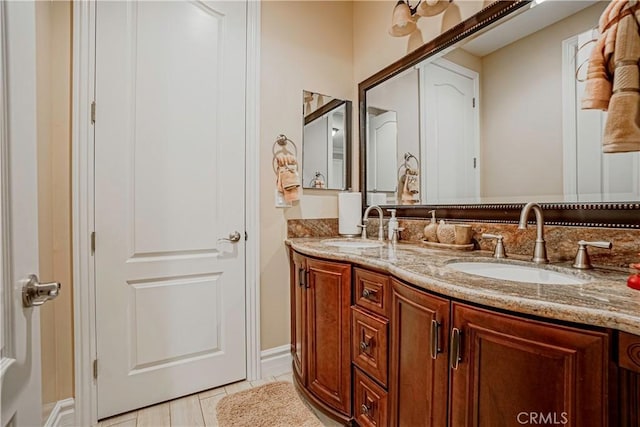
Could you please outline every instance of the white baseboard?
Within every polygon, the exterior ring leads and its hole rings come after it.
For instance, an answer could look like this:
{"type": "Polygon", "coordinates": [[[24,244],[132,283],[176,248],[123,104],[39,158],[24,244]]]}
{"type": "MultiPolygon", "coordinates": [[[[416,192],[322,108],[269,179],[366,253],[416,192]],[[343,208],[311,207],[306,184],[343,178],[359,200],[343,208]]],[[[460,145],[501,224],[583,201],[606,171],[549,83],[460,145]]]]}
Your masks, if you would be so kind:
{"type": "Polygon", "coordinates": [[[66,398],[68,399],[61,400],[56,403],[44,425],[44,427],[70,427],[74,426],[75,403],[73,398],[66,398]]]}
{"type": "Polygon", "coordinates": [[[291,362],[292,362],[290,350],[290,345],[285,345],[261,351],[261,374],[262,378],[273,376],[277,376],[286,373],[291,372],[291,362]]]}

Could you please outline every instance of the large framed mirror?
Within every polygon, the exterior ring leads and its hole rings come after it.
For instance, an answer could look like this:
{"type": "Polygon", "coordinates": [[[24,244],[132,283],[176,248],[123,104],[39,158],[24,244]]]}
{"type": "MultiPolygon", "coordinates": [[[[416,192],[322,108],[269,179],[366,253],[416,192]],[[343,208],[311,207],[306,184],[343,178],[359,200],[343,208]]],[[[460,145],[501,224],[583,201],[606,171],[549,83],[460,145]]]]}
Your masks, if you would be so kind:
{"type": "Polygon", "coordinates": [[[584,89],[580,66],[588,59],[598,20],[608,1],[544,1],[496,1],[477,14],[359,84],[360,112],[361,187],[364,205],[378,204],[398,208],[401,216],[427,217],[427,210],[437,208],[441,215],[452,218],[493,222],[514,222],[523,204],[532,201],[542,203],[548,223],[640,228],[640,152],[602,154],[602,136],[606,113],[598,110],[580,110],[580,102],[584,89]],[[407,186],[408,178],[415,179],[414,187],[407,186]]]}
{"type": "Polygon", "coordinates": [[[303,139],[302,150],[303,156],[302,172],[303,188],[335,190],[345,190],[351,187],[351,161],[350,157],[351,149],[351,102],[315,92],[304,90],[303,95],[303,139]]]}

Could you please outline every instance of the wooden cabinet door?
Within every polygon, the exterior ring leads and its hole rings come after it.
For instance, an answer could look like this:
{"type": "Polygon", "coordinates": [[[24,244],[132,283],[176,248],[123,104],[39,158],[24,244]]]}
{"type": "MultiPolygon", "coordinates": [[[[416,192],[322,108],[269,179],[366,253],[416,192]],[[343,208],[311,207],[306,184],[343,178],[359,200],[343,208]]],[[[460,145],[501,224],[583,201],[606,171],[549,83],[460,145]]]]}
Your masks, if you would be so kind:
{"type": "Polygon", "coordinates": [[[449,300],[427,294],[412,288],[392,278],[392,290],[390,364],[389,394],[390,398],[390,426],[419,426],[440,427],[446,425],[448,368],[447,351],[448,353],[447,332],[449,330],[450,304],[449,300]]]}
{"type": "Polygon", "coordinates": [[[636,336],[625,332],[620,332],[618,336],[618,354],[620,370],[619,373],[620,426],[623,427],[640,427],[640,336],[636,336]]]}
{"type": "Polygon", "coordinates": [[[295,252],[291,251],[290,275],[291,325],[291,350],[293,371],[302,385],[306,385],[306,366],[305,357],[306,335],[306,262],[305,257],[295,252]]]}
{"type": "Polygon", "coordinates": [[[307,298],[307,369],[307,388],[329,406],[346,415],[350,415],[351,405],[350,337],[351,265],[307,258],[308,281],[307,298]]]}
{"type": "MultiPolygon", "coordinates": [[[[488,426],[536,424],[540,425],[607,426],[607,384],[609,337],[605,333],[578,329],[520,318],[454,303],[452,307],[452,331],[460,331],[458,367],[451,369],[450,408],[450,422],[452,426],[488,426]]],[[[449,350],[454,354],[456,343],[452,335],[449,350]]]]}

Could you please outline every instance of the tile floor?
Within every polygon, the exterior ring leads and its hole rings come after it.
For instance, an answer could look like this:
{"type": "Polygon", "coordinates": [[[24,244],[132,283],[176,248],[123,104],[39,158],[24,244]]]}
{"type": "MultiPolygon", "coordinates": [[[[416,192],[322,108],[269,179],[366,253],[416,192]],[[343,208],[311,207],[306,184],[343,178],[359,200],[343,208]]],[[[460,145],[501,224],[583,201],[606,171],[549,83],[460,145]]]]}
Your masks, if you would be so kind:
{"type": "MultiPolygon", "coordinates": [[[[274,377],[269,377],[255,381],[243,381],[188,396],[103,420],[98,423],[96,427],[201,427],[217,426],[216,407],[218,401],[227,395],[271,382],[278,381],[285,381],[292,382],[292,374],[291,372],[274,377]]],[[[311,409],[325,426],[336,427],[340,425],[312,408],[311,409]]]]}

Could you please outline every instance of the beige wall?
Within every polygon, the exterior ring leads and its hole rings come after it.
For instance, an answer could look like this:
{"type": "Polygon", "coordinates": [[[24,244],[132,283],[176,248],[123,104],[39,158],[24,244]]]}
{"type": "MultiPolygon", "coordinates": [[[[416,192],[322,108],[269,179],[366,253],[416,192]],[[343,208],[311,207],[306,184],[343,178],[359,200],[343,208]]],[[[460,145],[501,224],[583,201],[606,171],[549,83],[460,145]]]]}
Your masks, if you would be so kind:
{"type": "Polygon", "coordinates": [[[286,237],[286,219],[337,217],[337,192],[324,190],[305,190],[301,200],[291,208],[279,209],[274,207],[274,193],[275,177],[272,167],[272,146],[277,135],[283,133],[295,142],[300,155],[302,139],[303,89],[343,99],[355,100],[353,85],[353,42],[352,38],[353,4],[349,2],[316,2],[268,1],[262,3],[261,34],[261,96],[260,164],[261,290],[261,348],[266,349],[288,344],[289,340],[289,265],[283,241],[286,237]]]}
{"type": "Polygon", "coordinates": [[[286,235],[286,219],[337,217],[337,192],[305,190],[301,201],[292,208],[280,209],[274,207],[274,189],[275,177],[271,167],[273,141],[278,134],[284,133],[297,143],[299,150],[302,133],[302,90],[308,90],[354,101],[353,161],[352,187],[358,190],[358,143],[357,84],[425,42],[480,10],[485,2],[477,0],[453,3],[446,13],[432,18],[420,18],[420,38],[394,38],[387,34],[395,1],[316,2],[312,1],[270,1],[262,3],[261,38],[261,147],[260,152],[261,202],[261,348],[266,349],[288,344],[289,340],[289,274],[287,256],[283,242],[286,235]]]}
{"type": "Polygon", "coordinates": [[[483,72],[481,76],[481,157],[482,161],[481,194],[483,198],[500,197],[525,197],[523,190],[528,188],[534,191],[536,196],[546,195],[545,200],[553,200],[552,195],[563,199],[562,96],[562,40],[594,27],[606,3],[601,2],[546,28],[483,57],[483,72]],[[544,165],[545,174],[539,174],[540,165],[544,165]],[[536,182],[535,188],[531,188],[531,182],[536,182]]]}
{"type": "Polygon", "coordinates": [[[39,254],[40,258],[39,275],[42,281],[59,281],[62,285],[60,296],[41,308],[42,384],[43,402],[47,403],[74,396],[73,351],[73,324],[71,252],[70,112],[71,82],[71,3],[66,1],[36,2],[37,44],[37,91],[39,226],[39,254]]]}

